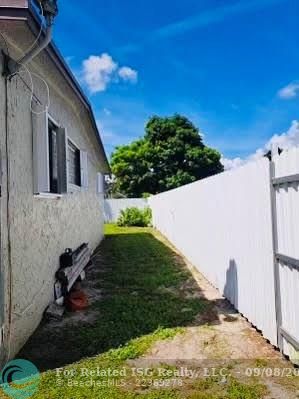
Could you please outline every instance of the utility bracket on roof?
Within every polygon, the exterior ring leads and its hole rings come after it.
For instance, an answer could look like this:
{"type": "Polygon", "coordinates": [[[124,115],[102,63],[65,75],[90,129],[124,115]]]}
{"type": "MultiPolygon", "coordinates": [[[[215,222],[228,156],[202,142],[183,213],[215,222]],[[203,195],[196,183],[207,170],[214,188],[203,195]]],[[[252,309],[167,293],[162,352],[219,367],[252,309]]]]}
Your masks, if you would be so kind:
{"type": "Polygon", "coordinates": [[[11,59],[7,53],[3,50],[2,49],[3,66],[2,76],[8,76],[9,74],[9,63],[11,59]]]}
{"type": "Polygon", "coordinates": [[[46,17],[50,18],[52,21],[53,22],[55,17],[57,16],[58,12],[57,0],[34,0],[41,8],[43,11],[43,15],[46,17]]]}
{"type": "Polygon", "coordinates": [[[21,67],[29,63],[36,57],[48,46],[52,39],[52,35],[53,25],[54,19],[58,13],[57,0],[34,0],[40,4],[41,9],[41,13],[45,19],[46,23],[46,29],[44,33],[44,37],[39,41],[38,39],[35,44],[21,59],[17,60],[9,59],[7,65],[4,75],[10,79],[18,73],[21,67]]]}

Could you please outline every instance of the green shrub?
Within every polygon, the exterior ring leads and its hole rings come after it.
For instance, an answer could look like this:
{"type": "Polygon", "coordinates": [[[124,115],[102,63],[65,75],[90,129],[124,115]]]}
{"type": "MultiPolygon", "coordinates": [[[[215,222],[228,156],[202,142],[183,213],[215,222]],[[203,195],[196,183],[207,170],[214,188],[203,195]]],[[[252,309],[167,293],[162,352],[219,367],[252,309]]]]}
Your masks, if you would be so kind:
{"type": "Polygon", "coordinates": [[[120,226],[131,226],[146,227],[151,225],[152,218],[152,214],[151,210],[148,206],[143,210],[136,207],[131,207],[121,211],[121,213],[117,221],[117,225],[120,226]]]}
{"type": "Polygon", "coordinates": [[[145,225],[150,226],[152,226],[152,211],[150,207],[146,207],[145,209],[144,207],[143,213],[145,220],[147,224],[145,225]]]}

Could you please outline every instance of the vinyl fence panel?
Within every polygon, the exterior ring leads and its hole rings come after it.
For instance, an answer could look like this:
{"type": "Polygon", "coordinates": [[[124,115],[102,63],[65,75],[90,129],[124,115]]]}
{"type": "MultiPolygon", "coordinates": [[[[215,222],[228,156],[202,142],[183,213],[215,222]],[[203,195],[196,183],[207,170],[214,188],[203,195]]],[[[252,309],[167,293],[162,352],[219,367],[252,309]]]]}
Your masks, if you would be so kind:
{"type": "Polygon", "coordinates": [[[117,220],[120,214],[121,210],[123,210],[129,207],[136,207],[140,209],[143,209],[148,206],[148,202],[147,199],[139,198],[127,198],[123,199],[106,199],[104,202],[104,219],[106,223],[115,223],[117,220]]]}
{"type": "Polygon", "coordinates": [[[276,156],[274,160],[275,170],[275,178],[285,178],[284,182],[275,185],[276,214],[277,224],[277,250],[278,254],[291,258],[290,263],[280,259],[278,263],[279,295],[280,302],[279,307],[281,321],[281,326],[283,338],[282,343],[282,351],[292,359],[299,357],[299,269],[295,262],[299,263],[299,178],[297,174],[299,173],[299,148],[293,148],[288,151],[283,152],[280,156],[276,156]],[[286,178],[291,175],[291,179],[286,178]]]}
{"type": "Polygon", "coordinates": [[[217,288],[234,304],[236,308],[250,320],[252,324],[262,330],[263,334],[272,344],[277,345],[277,332],[275,298],[271,202],[270,165],[268,159],[264,158],[258,161],[250,163],[240,168],[217,175],[149,198],[149,202],[153,212],[153,225],[166,236],[206,277],[217,288]]]}

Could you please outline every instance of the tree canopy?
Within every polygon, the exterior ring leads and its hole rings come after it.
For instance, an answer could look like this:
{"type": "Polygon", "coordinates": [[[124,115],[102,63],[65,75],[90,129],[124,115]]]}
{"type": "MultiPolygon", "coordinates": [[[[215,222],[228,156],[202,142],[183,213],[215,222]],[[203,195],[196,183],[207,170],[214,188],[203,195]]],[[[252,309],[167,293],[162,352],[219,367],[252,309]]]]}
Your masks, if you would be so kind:
{"type": "Polygon", "coordinates": [[[111,157],[111,163],[112,171],[115,177],[114,190],[129,197],[140,197],[145,193],[155,194],[187,184],[223,171],[223,166],[220,161],[221,156],[219,152],[205,145],[199,131],[187,117],[176,114],[170,117],[161,117],[155,116],[151,118],[146,125],[144,137],[132,142],[131,144],[117,147],[111,157]]]}

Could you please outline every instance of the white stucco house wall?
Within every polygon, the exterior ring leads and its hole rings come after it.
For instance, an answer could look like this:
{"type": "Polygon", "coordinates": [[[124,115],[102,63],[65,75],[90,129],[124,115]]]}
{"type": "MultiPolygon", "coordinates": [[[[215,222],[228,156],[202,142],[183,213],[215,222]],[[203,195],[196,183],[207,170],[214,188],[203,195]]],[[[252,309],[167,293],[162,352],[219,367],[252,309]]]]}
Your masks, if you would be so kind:
{"type": "Polygon", "coordinates": [[[85,241],[93,251],[103,238],[103,196],[100,189],[101,176],[109,172],[109,166],[90,104],[53,42],[28,65],[34,84],[33,100],[31,105],[32,88],[29,74],[25,70],[9,79],[2,76],[6,58],[2,52],[8,53],[16,61],[35,40],[40,29],[40,20],[26,0],[0,0],[0,59],[0,149],[1,172],[0,227],[1,231],[0,316],[0,354],[2,363],[13,357],[23,345],[41,321],[44,310],[54,298],[55,273],[59,267],[59,257],[66,248],[76,248],[85,241]],[[49,107],[46,85],[37,75],[43,78],[49,87],[50,97],[49,107]]]}

